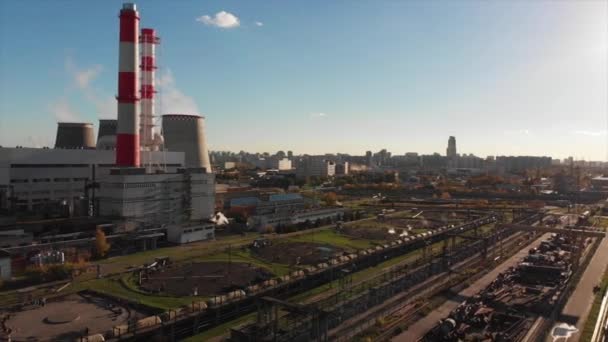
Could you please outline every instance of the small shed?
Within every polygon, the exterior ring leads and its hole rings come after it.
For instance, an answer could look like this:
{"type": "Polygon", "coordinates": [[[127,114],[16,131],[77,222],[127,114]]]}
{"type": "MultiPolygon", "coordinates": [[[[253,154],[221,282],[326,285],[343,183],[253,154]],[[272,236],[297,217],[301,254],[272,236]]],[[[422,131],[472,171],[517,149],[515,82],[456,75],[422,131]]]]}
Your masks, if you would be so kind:
{"type": "Polygon", "coordinates": [[[10,280],[12,276],[11,261],[11,257],[10,253],[5,250],[0,249],[0,279],[5,280],[10,280]]]}

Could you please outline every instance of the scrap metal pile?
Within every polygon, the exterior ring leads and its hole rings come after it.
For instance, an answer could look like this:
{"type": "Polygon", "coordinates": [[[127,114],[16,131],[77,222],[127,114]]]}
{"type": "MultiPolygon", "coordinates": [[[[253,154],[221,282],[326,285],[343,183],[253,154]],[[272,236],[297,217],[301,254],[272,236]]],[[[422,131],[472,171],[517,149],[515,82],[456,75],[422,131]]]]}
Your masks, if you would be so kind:
{"type": "Polygon", "coordinates": [[[446,318],[442,320],[424,336],[423,341],[458,341],[465,340],[488,341],[516,341],[522,338],[537,316],[543,314],[548,314],[573,273],[571,269],[573,252],[576,248],[569,237],[555,234],[548,239],[542,242],[538,248],[532,248],[519,264],[498,275],[493,282],[475,296],[464,301],[446,318]]]}

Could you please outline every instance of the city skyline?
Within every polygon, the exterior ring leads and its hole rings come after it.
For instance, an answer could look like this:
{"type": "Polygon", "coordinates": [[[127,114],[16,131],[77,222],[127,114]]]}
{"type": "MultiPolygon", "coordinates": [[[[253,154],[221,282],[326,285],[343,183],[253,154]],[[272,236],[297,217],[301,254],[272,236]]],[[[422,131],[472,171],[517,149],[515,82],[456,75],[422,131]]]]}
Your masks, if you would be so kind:
{"type": "MultiPolygon", "coordinates": [[[[293,151],[297,154],[319,154],[341,152],[356,155],[385,148],[397,154],[408,152],[444,154],[447,136],[458,137],[458,151],[478,155],[546,155],[561,159],[574,155],[575,159],[606,160],[607,77],[606,68],[608,35],[607,2],[450,2],[362,3],[347,7],[342,3],[328,3],[322,11],[317,7],[271,1],[253,4],[248,2],[201,3],[183,0],[167,15],[165,7],[153,2],[141,2],[142,27],[153,26],[162,38],[159,66],[160,108],[157,113],[194,112],[206,115],[210,150],[293,151]]],[[[98,118],[115,117],[117,9],[120,0],[94,4],[24,2],[1,3],[0,38],[4,44],[0,61],[0,145],[53,146],[56,121],[84,121],[96,124],[98,118]],[[67,12],[81,13],[67,22],[59,14],[67,12]],[[45,35],[45,27],[53,25],[53,35],[45,35]],[[22,25],[26,12],[29,25],[22,25]]]]}

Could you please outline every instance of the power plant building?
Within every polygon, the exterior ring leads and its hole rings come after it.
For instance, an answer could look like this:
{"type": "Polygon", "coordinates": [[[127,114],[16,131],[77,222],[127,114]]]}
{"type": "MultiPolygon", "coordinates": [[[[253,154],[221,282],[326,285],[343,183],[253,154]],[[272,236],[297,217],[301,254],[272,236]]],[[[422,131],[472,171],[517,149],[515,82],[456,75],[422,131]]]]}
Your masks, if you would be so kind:
{"type": "Polygon", "coordinates": [[[163,116],[164,138],[154,131],[154,96],[155,45],[160,42],[153,28],[139,29],[140,16],[134,4],[124,3],[120,12],[117,112],[117,119],[99,120],[98,136],[95,142],[93,123],[58,123],[55,148],[0,148],[0,208],[16,211],[29,211],[38,213],[51,207],[69,211],[66,216],[84,216],[97,215],[117,221],[124,221],[171,228],[171,240],[182,243],[213,236],[213,224],[208,223],[215,209],[215,176],[212,172],[204,133],[204,118],[196,115],[172,114],[163,116]],[[141,60],[139,52],[140,43],[142,47],[141,60]]]}
{"type": "MultiPolygon", "coordinates": [[[[72,210],[86,194],[85,189],[86,182],[99,181],[109,176],[111,169],[116,167],[115,162],[115,150],[77,149],[11,148],[2,147],[0,151],[0,192],[4,193],[5,200],[3,206],[21,210],[37,211],[49,202],[56,201],[64,202],[72,210]]],[[[151,152],[158,160],[164,160],[164,164],[158,165],[159,169],[169,172],[177,172],[178,168],[184,167],[184,152],[151,152]]]]}
{"type": "Polygon", "coordinates": [[[168,173],[147,174],[143,168],[115,168],[110,171],[110,175],[102,180],[99,187],[99,199],[100,215],[106,217],[118,217],[125,220],[145,223],[166,224],[178,224],[191,221],[205,221],[214,214],[215,198],[214,173],[206,173],[205,169],[179,168],[176,172],[168,173]]]}

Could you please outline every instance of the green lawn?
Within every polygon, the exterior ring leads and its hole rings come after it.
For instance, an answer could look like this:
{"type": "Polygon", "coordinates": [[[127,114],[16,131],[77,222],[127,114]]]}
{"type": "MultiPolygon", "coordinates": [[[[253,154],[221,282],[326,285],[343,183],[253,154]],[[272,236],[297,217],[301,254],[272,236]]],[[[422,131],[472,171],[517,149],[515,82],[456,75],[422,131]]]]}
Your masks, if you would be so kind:
{"type": "Polygon", "coordinates": [[[260,234],[256,233],[249,233],[244,236],[238,235],[234,236],[222,237],[214,241],[199,242],[180,246],[161,248],[124,256],[113,257],[98,262],[102,267],[104,273],[113,273],[123,271],[132,265],[140,265],[144,263],[149,263],[153,261],[155,257],[162,256],[170,257],[174,261],[189,260],[195,258],[201,258],[224,249],[231,245],[236,247],[247,244],[254,240],[260,234]]]}
{"type": "Polygon", "coordinates": [[[304,242],[323,243],[332,245],[351,251],[369,248],[375,245],[369,240],[359,239],[353,238],[337,233],[332,229],[327,229],[293,237],[289,237],[286,241],[297,242],[304,242]]]}
{"type": "Polygon", "coordinates": [[[608,268],[606,268],[602,280],[600,287],[602,289],[595,295],[592,307],[586,320],[584,326],[581,336],[579,341],[584,342],[590,341],[592,337],[596,322],[598,318],[601,304],[603,297],[606,292],[608,288],[608,268]]]}
{"type": "MultiPolygon", "coordinates": [[[[75,284],[71,291],[75,292],[87,289],[137,302],[150,307],[165,310],[175,308],[192,303],[193,301],[202,299],[199,297],[179,297],[157,296],[152,296],[129,288],[125,284],[121,283],[120,278],[112,278],[110,279],[99,279],[75,284]]],[[[125,282],[130,282],[126,278],[130,276],[124,274],[122,277],[125,282]]]]}
{"type": "MultiPolygon", "coordinates": [[[[204,297],[181,297],[159,296],[151,295],[138,290],[138,287],[130,274],[119,276],[111,279],[103,279],[86,282],[79,284],[80,289],[90,289],[123,298],[137,301],[148,306],[165,310],[179,307],[186,304],[190,304],[193,301],[199,301],[205,299],[204,297]]],[[[238,249],[230,252],[227,251],[210,255],[204,257],[204,262],[228,262],[226,261],[250,263],[256,266],[264,268],[279,276],[289,273],[289,268],[285,265],[270,263],[259,259],[252,256],[249,250],[238,249]]],[[[195,262],[200,260],[195,259],[190,259],[195,262]]]]}

